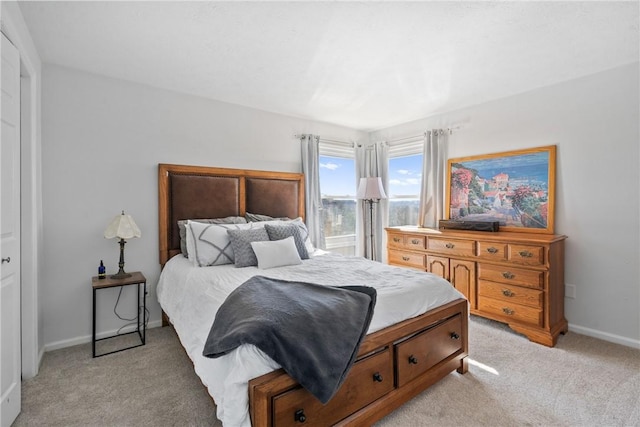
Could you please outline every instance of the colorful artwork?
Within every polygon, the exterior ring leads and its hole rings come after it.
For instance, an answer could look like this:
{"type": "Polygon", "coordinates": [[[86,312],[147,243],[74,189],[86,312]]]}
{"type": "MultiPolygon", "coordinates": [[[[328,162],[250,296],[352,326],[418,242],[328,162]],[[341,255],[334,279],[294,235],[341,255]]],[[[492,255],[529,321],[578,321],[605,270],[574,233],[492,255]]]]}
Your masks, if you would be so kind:
{"type": "Polygon", "coordinates": [[[500,231],[519,231],[543,233],[553,233],[554,194],[555,180],[555,145],[537,148],[448,160],[448,189],[446,210],[449,219],[456,220],[483,221],[500,221],[500,231]]]}

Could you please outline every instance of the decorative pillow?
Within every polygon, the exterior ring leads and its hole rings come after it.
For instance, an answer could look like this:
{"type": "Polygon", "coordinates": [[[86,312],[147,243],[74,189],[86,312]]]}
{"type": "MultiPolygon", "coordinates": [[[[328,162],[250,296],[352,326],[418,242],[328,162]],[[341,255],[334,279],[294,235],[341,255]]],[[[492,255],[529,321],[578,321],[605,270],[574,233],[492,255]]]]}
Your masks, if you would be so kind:
{"type": "Polygon", "coordinates": [[[281,240],[261,242],[252,242],[251,245],[257,259],[258,268],[263,269],[267,269],[276,267],[301,264],[301,260],[296,247],[293,236],[281,240]]]}
{"type": "Polygon", "coordinates": [[[249,222],[260,222],[264,221],[283,220],[290,220],[290,218],[286,217],[277,218],[273,217],[267,215],[257,214],[246,212],[245,215],[245,219],[249,222]]]}
{"type": "Polygon", "coordinates": [[[309,257],[301,231],[297,224],[287,222],[280,225],[265,224],[265,228],[271,241],[280,240],[284,239],[288,237],[293,237],[297,250],[301,259],[308,259],[309,257]]]}
{"type": "Polygon", "coordinates": [[[233,251],[235,260],[235,267],[241,267],[254,266],[258,264],[258,261],[251,245],[252,242],[269,241],[269,236],[264,227],[245,230],[227,230],[233,251]]]}
{"type": "Polygon", "coordinates": [[[188,221],[186,228],[187,234],[187,242],[189,257],[193,264],[200,267],[216,265],[233,264],[235,260],[232,246],[227,231],[238,229],[249,229],[255,227],[251,224],[208,224],[192,221],[188,221]]]}
{"type": "Polygon", "coordinates": [[[299,229],[306,248],[308,254],[314,253],[315,249],[309,235],[308,230],[304,222],[301,217],[291,220],[291,223],[296,225],[299,229]]]}
{"type": "MultiPolygon", "coordinates": [[[[211,224],[234,224],[247,223],[246,219],[241,216],[229,216],[224,218],[206,219],[194,219],[190,221],[211,224]]],[[[186,242],[187,239],[186,226],[188,220],[179,220],[177,222],[179,229],[181,251],[184,256],[188,258],[188,250],[186,242]]]]}

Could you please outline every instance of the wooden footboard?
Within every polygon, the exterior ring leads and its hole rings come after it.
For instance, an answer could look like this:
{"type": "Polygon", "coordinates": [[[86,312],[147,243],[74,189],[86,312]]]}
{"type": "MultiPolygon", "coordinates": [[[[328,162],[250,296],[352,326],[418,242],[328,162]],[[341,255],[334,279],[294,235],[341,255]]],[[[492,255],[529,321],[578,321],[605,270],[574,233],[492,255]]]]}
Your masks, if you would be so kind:
{"type": "Polygon", "coordinates": [[[468,339],[468,302],[460,299],[416,317],[396,324],[367,336],[360,348],[358,359],[338,392],[327,404],[323,405],[282,370],[275,371],[249,381],[250,413],[253,427],[274,427],[308,425],[313,426],[344,425],[370,425],[391,412],[454,370],[462,374],[467,371],[468,339]]]}

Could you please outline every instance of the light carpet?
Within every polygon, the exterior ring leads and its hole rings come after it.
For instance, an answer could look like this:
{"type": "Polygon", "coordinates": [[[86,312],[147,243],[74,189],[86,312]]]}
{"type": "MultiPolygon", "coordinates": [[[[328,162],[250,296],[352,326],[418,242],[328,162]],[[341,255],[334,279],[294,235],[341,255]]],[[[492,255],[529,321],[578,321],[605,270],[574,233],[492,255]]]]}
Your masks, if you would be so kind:
{"type": "MultiPolygon", "coordinates": [[[[640,426],[640,350],[614,344],[570,332],[560,338],[556,347],[550,348],[535,344],[501,324],[472,316],[470,323],[470,371],[464,375],[453,373],[377,423],[376,427],[417,426],[640,426]]],[[[91,358],[91,345],[86,344],[45,353],[38,377],[22,382],[22,412],[14,423],[14,427],[29,426],[221,426],[215,415],[215,406],[196,375],[172,328],[155,328],[147,331],[147,345],[95,359],[91,358]]]]}

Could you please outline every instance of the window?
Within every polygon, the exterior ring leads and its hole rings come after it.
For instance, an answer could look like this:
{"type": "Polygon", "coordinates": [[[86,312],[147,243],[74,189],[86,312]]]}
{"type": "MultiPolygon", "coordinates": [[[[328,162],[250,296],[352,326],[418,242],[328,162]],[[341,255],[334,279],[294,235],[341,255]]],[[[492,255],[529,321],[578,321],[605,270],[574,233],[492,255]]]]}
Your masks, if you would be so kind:
{"type": "Polygon", "coordinates": [[[423,156],[422,149],[422,142],[400,145],[389,148],[389,226],[418,225],[420,193],[421,188],[423,156]]]}
{"type": "Polygon", "coordinates": [[[319,173],[323,207],[323,218],[326,249],[346,255],[355,255],[356,213],[356,183],[355,162],[351,148],[342,154],[323,155],[322,144],[321,142],[320,168],[319,173]]]}

